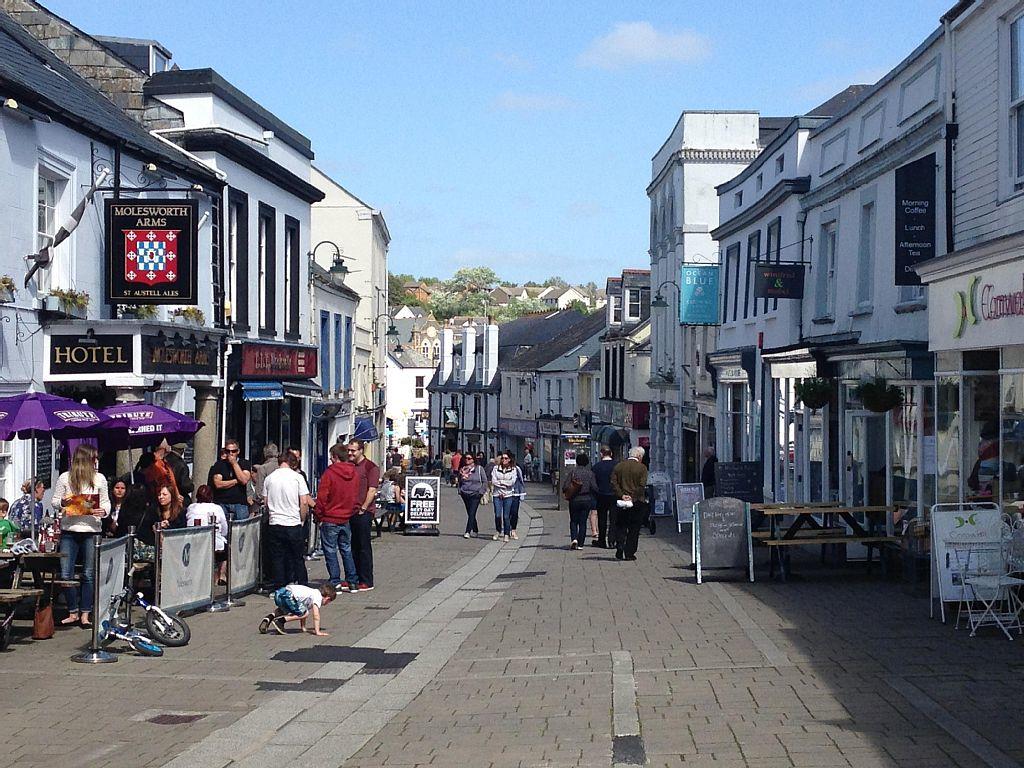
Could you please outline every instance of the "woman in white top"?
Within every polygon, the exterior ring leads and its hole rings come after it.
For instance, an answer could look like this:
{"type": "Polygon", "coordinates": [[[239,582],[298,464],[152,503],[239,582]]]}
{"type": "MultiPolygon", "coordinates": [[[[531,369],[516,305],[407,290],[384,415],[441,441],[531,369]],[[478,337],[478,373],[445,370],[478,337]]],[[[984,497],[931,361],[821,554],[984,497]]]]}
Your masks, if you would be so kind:
{"type": "Polygon", "coordinates": [[[68,625],[80,622],[83,627],[91,627],[90,613],[94,598],[94,537],[102,532],[102,520],[109,514],[111,506],[106,479],[97,470],[98,455],[96,449],[88,445],[79,445],[72,458],[70,470],[60,475],[54,487],[53,499],[62,512],[60,550],[65,556],[62,562],[61,580],[73,580],[76,564],[80,558],[83,565],[81,586],[65,587],[65,594],[69,615],[60,624],[68,625]]]}
{"type": "Polygon", "coordinates": [[[228,522],[223,508],[219,505],[212,502],[212,490],[206,485],[200,485],[195,494],[196,501],[189,506],[186,511],[186,526],[207,525],[213,521],[217,527],[215,534],[215,566],[217,570],[218,584],[222,585],[226,584],[227,550],[228,522]]]}
{"type": "Polygon", "coordinates": [[[518,469],[513,462],[508,452],[503,452],[499,457],[498,462],[492,470],[490,479],[495,516],[496,533],[493,537],[494,541],[502,538],[507,542],[512,534],[511,517],[513,502],[517,498],[516,487],[518,476],[518,469]]]}

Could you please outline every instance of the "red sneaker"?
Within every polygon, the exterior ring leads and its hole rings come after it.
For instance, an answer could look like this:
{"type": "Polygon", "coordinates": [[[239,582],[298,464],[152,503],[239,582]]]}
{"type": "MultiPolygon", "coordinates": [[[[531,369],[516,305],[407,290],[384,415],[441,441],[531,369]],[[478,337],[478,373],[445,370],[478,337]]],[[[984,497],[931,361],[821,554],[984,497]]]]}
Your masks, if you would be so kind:
{"type": "Polygon", "coordinates": [[[360,592],[369,591],[374,589],[374,587],[363,583],[359,583],[353,591],[360,592]]]}

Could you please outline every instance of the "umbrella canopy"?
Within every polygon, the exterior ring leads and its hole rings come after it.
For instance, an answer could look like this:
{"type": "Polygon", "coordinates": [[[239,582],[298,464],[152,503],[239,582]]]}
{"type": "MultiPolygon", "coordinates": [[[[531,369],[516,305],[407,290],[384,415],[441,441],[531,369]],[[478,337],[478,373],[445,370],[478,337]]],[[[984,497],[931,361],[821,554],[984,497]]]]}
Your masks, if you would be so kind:
{"type": "Polygon", "coordinates": [[[127,446],[132,447],[142,447],[154,445],[165,439],[171,444],[191,438],[205,424],[188,416],[163,407],[142,403],[123,403],[103,409],[100,414],[127,426],[128,430],[127,446]]]}
{"type": "Polygon", "coordinates": [[[46,393],[28,392],[20,395],[0,399],[0,440],[10,440],[16,437],[24,439],[49,435],[56,439],[67,439],[103,436],[107,434],[114,436],[118,433],[126,433],[126,426],[102,414],[89,406],[70,399],[46,393]]]}

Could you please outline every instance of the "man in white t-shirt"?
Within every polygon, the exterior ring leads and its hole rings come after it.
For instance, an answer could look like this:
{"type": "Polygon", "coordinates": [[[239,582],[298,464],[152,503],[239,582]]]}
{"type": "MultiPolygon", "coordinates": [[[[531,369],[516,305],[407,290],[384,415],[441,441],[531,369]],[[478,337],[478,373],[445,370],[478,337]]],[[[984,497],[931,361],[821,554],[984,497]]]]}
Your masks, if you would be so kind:
{"type": "Polygon", "coordinates": [[[268,511],[268,549],[271,581],[275,589],[291,584],[307,585],[308,579],[305,563],[305,543],[303,533],[303,523],[312,504],[307,483],[298,470],[298,459],[288,451],[279,455],[279,467],[267,476],[263,484],[263,495],[268,511]]]}

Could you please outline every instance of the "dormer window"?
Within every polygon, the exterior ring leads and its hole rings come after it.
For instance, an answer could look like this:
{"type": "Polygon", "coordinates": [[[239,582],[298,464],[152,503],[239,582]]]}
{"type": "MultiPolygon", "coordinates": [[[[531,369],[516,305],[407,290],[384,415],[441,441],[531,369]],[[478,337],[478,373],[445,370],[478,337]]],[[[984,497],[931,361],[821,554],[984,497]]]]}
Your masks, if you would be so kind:
{"type": "Polygon", "coordinates": [[[611,304],[611,322],[614,324],[621,324],[622,320],[622,300],[621,296],[610,296],[611,304]]]}
{"type": "Polygon", "coordinates": [[[785,165],[785,156],[781,154],[775,158],[775,168],[776,176],[780,174],[784,171],[785,165]]]}
{"type": "Polygon", "coordinates": [[[151,74],[167,71],[169,70],[171,61],[169,57],[164,54],[154,47],[152,49],[152,63],[151,74]]]}
{"type": "Polygon", "coordinates": [[[742,207],[743,201],[743,191],[739,191],[734,194],[734,208],[738,208],[742,207]]]}

